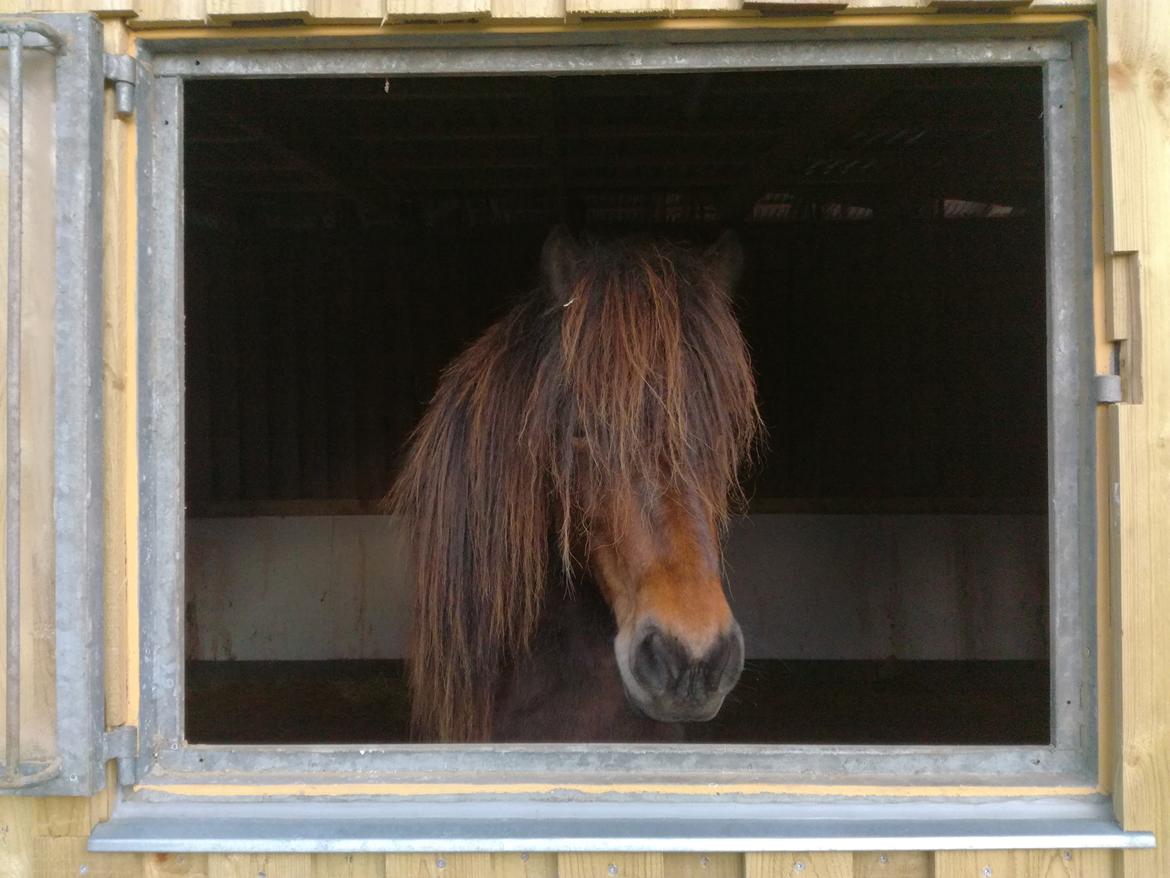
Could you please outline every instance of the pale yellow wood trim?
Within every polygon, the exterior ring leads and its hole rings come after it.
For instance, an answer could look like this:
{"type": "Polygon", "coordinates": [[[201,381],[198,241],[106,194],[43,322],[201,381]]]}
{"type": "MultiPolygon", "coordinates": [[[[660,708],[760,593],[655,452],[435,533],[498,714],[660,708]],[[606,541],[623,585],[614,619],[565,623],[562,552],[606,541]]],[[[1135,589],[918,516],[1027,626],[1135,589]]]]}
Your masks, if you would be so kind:
{"type": "Polygon", "coordinates": [[[932,854],[925,852],[861,852],[853,854],[853,878],[931,878],[933,867],[932,854]]]}
{"type": "Polygon", "coordinates": [[[305,21],[313,15],[313,0],[206,0],[206,15],[212,23],[235,20],[264,19],[283,19],[305,21]]]}
{"type": "Polygon", "coordinates": [[[381,23],[386,17],[386,0],[312,0],[313,18],[318,21],[332,23],[381,23]]]}
{"type": "Polygon", "coordinates": [[[436,853],[387,855],[384,859],[383,871],[377,874],[386,878],[557,878],[557,854],[497,853],[466,853],[456,854],[437,852],[436,853]]]}
{"type": "Polygon", "coordinates": [[[844,852],[791,852],[789,853],[749,853],[745,855],[745,878],[853,878],[853,854],[844,852]]]}
{"type": "Polygon", "coordinates": [[[673,12],[675,0],[566,0],[566,10],[569,15],[583,16],[599,15],[652,17],[669,15],[673,12]]]}
{"type": "Polygon", "coordinates": [[[667,878],[664,868],[664,855],[659,853],[615,853],[611,854],[589,853],[558,854],[558,878],[667,878]]]}
{"type": "Polygon", "coordinates": [[[1111,851],[1086,850],[1056,850],[1031,851],[956,851],[935,853],[933,878],[1110,878],[1113,874],[1113,857],[1111,851]]]}
{"type": "Polygon", "coordinates": [[[663,862],[664,872],[667,878],[743,878],[744,858],[742,854],[715,853],[681,853],[664,855],[663,862]]]}
{"type": "Polygon", "coordinates": [[[475,20],[489,16],[491,9],[491,0],[388,0],[387,11],[388,18],[393,21],[468,20],[475,20]]]}
{"type": "MultiPolygon", "coordinates": [[[[157,853],[142,856],[142,875],[146,878],[206,878],[210,869],[210,856],[205,854],[181,853],[157,853]]],[[[319,878],[340,878],[348,873],[339,872],[320,871],[319,878]]],[[[330,862],[345,862],[345,856],[330,857],[330,862]]],[[[346,878],[366,878],[360,872],[354,872],[346,878]]],[[[381,878],[381,876],[371,876],[371,878],[381,878]]]]}
{"type": "Polygon", "coordinates": [[[131,22],[134,28],[147,27],[200,26],[208,23],[205,0],[138,0],[138,14],[131,22]]]}
{"type": "Polygon", "coordinates": [[[548,20],[563,21],[566,15],[565,0],[491,0],[491,18],[498,20],[548,20]]]}
{"type": "Polygon", "coordinates": [[[697,16],[725,15],[739,13],[754,15],[753,11],[744,9],[743,0],[674,0],[673,14],[680,16],[692,15],[697,16]]]}
{"type": "Polygon", "coordinates": [[[1143,402],[1118,406],[1111,414],[1112,476],[1115,480],[1113,616],[1116,733],[1119,741],[1114,779],[1115,808],[1125,829],[1154,830],[1161,845],[1155,850],[1121,854],[1124,878],[1161,878],[1170,873],[1170,679],[1170,664],[1164,656],[1170,637],[1170,467],[1170,258],[1170,166],[1167,160],[1170,121],[1170,5],[1160,0],[1110,0],[1103,9],[1106,96],[1107,194],[1105,242],[1107,254],[1137,252],[1140,265],[1138,302],[1126,334],[1139,334],[1144,341],[1143,402]]]}

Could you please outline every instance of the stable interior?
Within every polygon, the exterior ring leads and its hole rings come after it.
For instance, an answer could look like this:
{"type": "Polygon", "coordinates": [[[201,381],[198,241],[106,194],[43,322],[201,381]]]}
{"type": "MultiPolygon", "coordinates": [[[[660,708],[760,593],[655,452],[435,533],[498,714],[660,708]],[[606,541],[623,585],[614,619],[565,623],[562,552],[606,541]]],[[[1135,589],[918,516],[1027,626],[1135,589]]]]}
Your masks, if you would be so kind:
{"type": "Polygon", "coordinates": [[[399,537],[379,509],[405,438],[427,402],[440,369],[535,281],[540,242],[556,221],[601,233],[637,232],[708,243],[727,227],[737,230],[748,256],[737,308],[751,345],[770,439],[759,466],[747,475],[750,510],[730,528],[726,575],[749,655],[743,679],[715,721],[690,727],[690,738],[708,742],[1009,744],[1049,741],[1049,631],[1044,190],[1040,68],[1017,67],[697,73],[594,76],[191,81],[185,85],[186,469],[187,516],[186,738],[198,743],[406,741],[409,706],[402,670],[412,606],[399,537]]]}

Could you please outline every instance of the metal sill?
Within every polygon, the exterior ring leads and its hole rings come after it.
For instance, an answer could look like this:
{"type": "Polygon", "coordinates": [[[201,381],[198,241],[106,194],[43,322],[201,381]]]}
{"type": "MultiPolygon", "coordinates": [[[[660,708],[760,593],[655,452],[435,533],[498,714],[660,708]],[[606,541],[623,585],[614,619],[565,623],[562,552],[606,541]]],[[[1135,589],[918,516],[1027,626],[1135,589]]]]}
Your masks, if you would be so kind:
{"type": "Polygon", "coordinates": [[[1078,848],[1151,848],[1155,842],[1151,832],[1125,832],[1116,824],[1107,798],[985,799],[974,801],[885,799],[808,800],[765,803],[742,801],[532,801],[396,802],[310,800],[270,802],[123,801],[109,821],[94,828],[88,849],[101,852],[445,852],[492,851],[571,852],[584,851],[681,852],[935,850],[1078,848]]]}

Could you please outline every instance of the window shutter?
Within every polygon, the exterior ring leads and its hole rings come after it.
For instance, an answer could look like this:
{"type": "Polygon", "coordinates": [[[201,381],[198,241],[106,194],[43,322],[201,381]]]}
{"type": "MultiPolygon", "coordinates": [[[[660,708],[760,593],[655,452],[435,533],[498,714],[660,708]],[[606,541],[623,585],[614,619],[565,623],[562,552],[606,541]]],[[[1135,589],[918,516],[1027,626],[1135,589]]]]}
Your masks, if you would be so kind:
{"type": "Polygon", "coordinates": [[[1,792],[37,795],[86,795],[103,786],[107,743],[104,716],[102,644],[103,554],[101,390],[101,197],[104,66],[100,25],[91,15],[40,15],[27,17],[0,16],[0,218],[1,237],[0,290],[6,305],[0,308],[0,363],[5,364],[6,390],[0,403],[0,479],[4,484],[0,513],[4,561],[0,565],[5,673],[0,678],[1,792]]]}

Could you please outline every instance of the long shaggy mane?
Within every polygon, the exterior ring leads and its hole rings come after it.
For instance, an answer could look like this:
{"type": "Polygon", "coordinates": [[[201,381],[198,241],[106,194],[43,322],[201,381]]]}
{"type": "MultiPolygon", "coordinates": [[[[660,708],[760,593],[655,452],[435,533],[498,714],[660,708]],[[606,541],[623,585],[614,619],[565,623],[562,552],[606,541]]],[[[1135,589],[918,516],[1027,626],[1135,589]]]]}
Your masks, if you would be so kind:
{"type": "Polygon", "coordinates": [[[712,255],[661,242],[625,240],[562,247],[551,268],[546,244],[545,281],[447,367],[424,416],[409,441],[403,466],[388,498],[391,512],[401,517],[409,535],[416,590],[410,665],[413,734],[421,740],[480,741],[490,737],[492,699],[502,668],[527,651],[538,625],[543,597],[551,580],[565,582],[573,569],[575,539],[615,492],[633,488],[648,472],[699,499],[721,525],[739,494],[736,471],[753,446],[760,423],[748,350],[731,308],[731,279],[712,255]]]}

